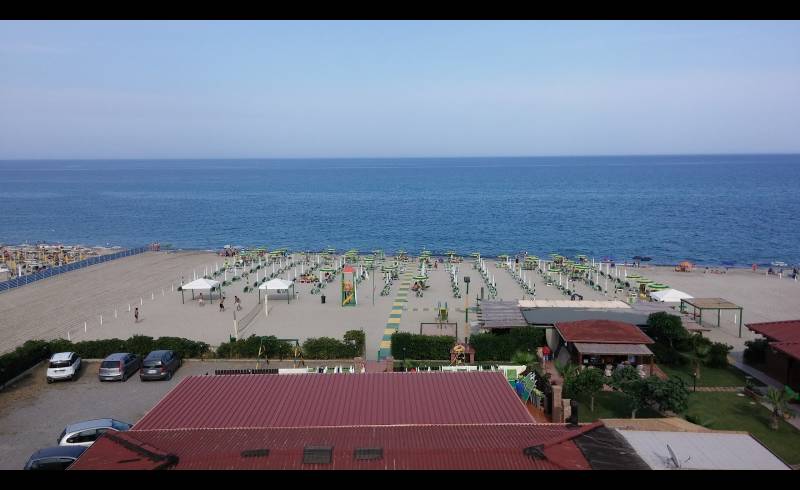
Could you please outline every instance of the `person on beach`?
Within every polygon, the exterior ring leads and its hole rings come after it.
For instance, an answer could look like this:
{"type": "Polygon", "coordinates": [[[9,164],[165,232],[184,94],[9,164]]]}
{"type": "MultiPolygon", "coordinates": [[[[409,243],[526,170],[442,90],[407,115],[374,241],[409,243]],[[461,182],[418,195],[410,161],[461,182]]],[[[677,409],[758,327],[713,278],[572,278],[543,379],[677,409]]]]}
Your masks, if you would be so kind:
{"type": "Polygon", "coordinates": [[[204,306],[204,300],[202,291],[199,295],[199,299],[198,302],[199,306],[204,306]]]}
{"type": "Polygon", "coordinates": [[[224,310],[225,312],[224,303],[225,298],[223,295],[220,299],[219,306],[219,311],[223,312],[224,310]]]}
{"type": "Polygon", "coordinates": [[[236,295],[234,300],[236,307],[237,311],[239,311],[242,309],[241,304],[240,297],[239,299],[236,295]]]}
{"type": "Polygon", "coordinates": [[[134,312],[135,322],[136,323],[138,323],[139,319],[139,309],[140,308],[136,307],[134,312]]]}

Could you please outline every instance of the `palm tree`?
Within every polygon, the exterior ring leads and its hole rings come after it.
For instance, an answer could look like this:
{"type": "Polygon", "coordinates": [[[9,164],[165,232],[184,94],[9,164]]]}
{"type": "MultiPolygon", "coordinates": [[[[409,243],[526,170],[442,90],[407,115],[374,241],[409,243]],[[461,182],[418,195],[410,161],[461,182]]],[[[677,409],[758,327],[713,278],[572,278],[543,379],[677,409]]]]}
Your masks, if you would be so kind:
{"type": "Polygon", "coordinates": [[[771,425],[772,430],[778,430],[780,418],[788,407],[786,396],[786,392],[770,387],[767,392],[766,397],[773,407],[771,425]]]}

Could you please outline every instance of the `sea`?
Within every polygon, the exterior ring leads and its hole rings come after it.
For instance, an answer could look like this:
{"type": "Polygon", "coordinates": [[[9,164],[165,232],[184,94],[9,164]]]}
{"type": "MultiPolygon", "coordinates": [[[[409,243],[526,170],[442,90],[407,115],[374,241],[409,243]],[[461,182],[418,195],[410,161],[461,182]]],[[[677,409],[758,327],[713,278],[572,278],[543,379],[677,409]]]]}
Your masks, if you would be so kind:
{"type": "Polygon", "coordinates": [[[425,248],[439,254],[451,249],[463,255],[478,251],[484,256],[519,253],[577,255],[623,261],[638,256],[650,257],[653,264],[672,264],[684,260],[707,265],[744,266],[780,261],[792,265],[800,262],[800,155],[674,155],[666,156],[517,157],[335,159],[127,160],[0,161],[0,244],[15,244],[36,242],[132,247],[159,241],[163,248],[217,250],[227,245],[316,251],[324,248],[418,252],[425,248]]]}

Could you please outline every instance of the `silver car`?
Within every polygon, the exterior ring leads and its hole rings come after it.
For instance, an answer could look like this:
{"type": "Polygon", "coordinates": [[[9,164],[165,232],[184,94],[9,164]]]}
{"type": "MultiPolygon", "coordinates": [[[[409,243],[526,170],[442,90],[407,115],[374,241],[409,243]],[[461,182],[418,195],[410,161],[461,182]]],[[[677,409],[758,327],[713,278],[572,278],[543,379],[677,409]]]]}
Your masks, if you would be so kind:
{"type": "Polygon", "coordinates": [[[107,431],[128,431],[133,426],[131,424],[108,418],[103,419],[96,419],[79,422],[68,425],[57,439],[57,444],[61,446],[73,445],[88,446],[92,445],[101,435],[107,431]]]}
{"type": "Polygon", "coordinates": [[[130,353],[115,353],[110,355],[101,363],[98,376],[100,381],[114,380],[125,381],[140,369],[142,361],[138,355],[130,353]]]}

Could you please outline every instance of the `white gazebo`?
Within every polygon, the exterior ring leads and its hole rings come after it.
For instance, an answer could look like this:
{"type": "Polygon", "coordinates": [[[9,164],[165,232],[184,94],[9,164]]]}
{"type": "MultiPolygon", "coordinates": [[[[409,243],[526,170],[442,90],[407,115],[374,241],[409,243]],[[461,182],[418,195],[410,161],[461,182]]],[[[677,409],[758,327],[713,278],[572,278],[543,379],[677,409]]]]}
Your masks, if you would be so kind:
{"type": "Polygon", "coordinates": [[[221,291],[220,282],[212,279],[200,278],[181,286],[182,299],[182,303],[186,302],[182,293],[186,290],[192,290],[192,299],[194,299],[194,290],[208,290],[210,299],[213,303],[213,290],[221,291]]]}
{"type": "Polygon", "coordinates": [[[290,302],[290,298],[289,291],[290,287],[294,291],[295,286],[293,282],[279,278],[275,278],[259,286],[259,305],[261,302],[261,290],[266,290],[265,297],[269,294],[269,291],[276,291],[286,290],[287,296],[287,302],[290,302]]]}
{"type": "Polygon", "coordinates": [[[692,299],[693,296],[681,291],[674,289],[667,289],[665,290],[659,291],[651,293],[650,296],[657,301],[662,302],[673,302],[677,303],[684,299],[692,299]]]}

